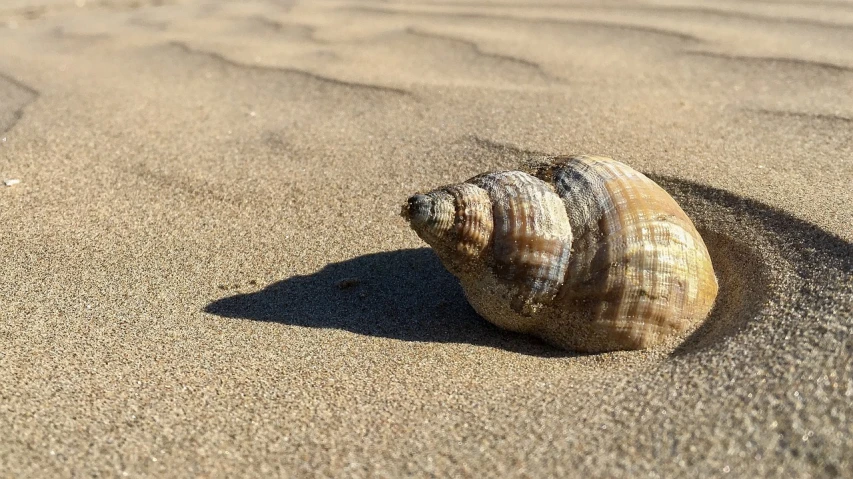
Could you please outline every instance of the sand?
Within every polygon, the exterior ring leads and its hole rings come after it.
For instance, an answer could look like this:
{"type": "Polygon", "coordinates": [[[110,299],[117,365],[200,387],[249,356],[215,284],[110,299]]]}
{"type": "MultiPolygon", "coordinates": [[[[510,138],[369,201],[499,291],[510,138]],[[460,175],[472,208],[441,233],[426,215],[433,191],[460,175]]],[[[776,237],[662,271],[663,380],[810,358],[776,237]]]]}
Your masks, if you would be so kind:
{"type": "Polygon", "coordinates": [[[0,188],[0,473],[3,477],[254,477],[264,475],[360,477],[538,477],[853,476],[853,2],[733,2],[407,2],[15,1],[0,6],[0,180],[21,180],[0,188]],[[709,244],[721,284],[720,299],[707,323],[673,349],[578,356],[490,326],[469,308],[457,283],[397,214],[407,195],[491,170],[511,167],[538,153],[601,153],[625,162],[655,178],[683,204],[709,244]]]}

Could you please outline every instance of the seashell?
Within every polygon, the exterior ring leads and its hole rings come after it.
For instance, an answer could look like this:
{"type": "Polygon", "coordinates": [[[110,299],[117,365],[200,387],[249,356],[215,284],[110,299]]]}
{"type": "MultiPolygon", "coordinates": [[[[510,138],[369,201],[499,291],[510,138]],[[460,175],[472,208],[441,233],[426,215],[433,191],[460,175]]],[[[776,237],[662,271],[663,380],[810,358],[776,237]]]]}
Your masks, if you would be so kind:
{"type": "Polygon", "coordinates": [[[707,317],[719,289],[708,251],[694,225],[672,197],[646,176],[613,159],[596,156],[547,157],[530,163],[520,170],[481,174],[462,183],[411,196],[401,210],[415,232],[433,248],[445,267],[459,279],[469,302],[481,316],[500,327],[517,332],[533,334],[557,346],[581,352],[645,349],[677,339],[707,317]]]}

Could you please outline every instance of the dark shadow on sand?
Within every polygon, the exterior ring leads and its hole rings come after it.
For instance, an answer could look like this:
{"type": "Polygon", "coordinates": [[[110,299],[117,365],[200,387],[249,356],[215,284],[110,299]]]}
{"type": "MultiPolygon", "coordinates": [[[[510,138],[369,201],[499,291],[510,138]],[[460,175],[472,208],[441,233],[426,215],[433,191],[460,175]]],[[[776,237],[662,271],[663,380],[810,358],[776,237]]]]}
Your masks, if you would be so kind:
{"type": "Polygon", "coordinates": [[[834,309],[833,298],[817,292],[831,290],[853,274],[853,244],[819,227],[772,206],[719,189],[675,178],[645,173],[671,194],[694,221],[708,248],[720,285],[717,301],[707,320],[703,323],[672,352],[674,356],[695,353],[712,347],[724,338],[734,336],[751,322],[763,319],[768,300],[786,304],[791,308],[834,309]],[[787,284],[776,279],[767,264],[772,259],[788,263],[798,279],[787,284]]]}
{"type": "Polygon", "coordinates": [[[421,248],[371,254],[328,265],[313,274],[289,278],[273,284],[258,292],[227,297],[214,302],[205,307],[206,312],[225,317],[277,322],[290,325],[318,328],[336,328],[360,334],[409,341],[471,344],[499,348],[519,353],[547,357],[572,355],[548,345],[533,337],[502,331],[478,316],[467,302],[457,281],[442,265],[431,249],[421,248]]]}
{"type": "MultiPolygon", "coordinates": [[[[411,341],[472,344],[493,347],[535,356],[572,356],[533,337],[502,331],[478,316],[467,302],[456,279],[446,271],[430,249],[422,248],[372,254],[329,265],[310,275],[293,277],[270,285],[261,291],[223,298],[207,305],[206,312],[225,317],[277,322],[304,327],[341,329],[360,334],[411,341]]],[[[828,286],[853,272],[853,245],[813,225],[765,204],[710,187],[673,178],[649,175],[676,198],[698,227],[709,248],[720,283],[718,300],[709,318],[673,351],[673,355],[691,354],[712,347],[724,338],[735,335],[747,324],[763,317],[763,311],[770,298],[783,298],[787,302],[832,301],[778,285],[766,265],[769,254],[790,263],[798,276],[814,288],[828,286]],[[762,253],[758,244],[765,245],[762,253]]]]}

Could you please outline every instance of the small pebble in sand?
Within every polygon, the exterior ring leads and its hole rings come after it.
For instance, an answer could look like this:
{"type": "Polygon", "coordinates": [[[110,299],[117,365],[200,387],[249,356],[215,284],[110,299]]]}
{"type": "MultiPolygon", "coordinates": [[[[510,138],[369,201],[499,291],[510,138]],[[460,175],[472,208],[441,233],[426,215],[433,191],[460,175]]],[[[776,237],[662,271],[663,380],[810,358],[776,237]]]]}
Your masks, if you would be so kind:
{"type": "Polygon", "coordinates": [[[20,183],[22,181],[19,179],[4,179],[3,182],[5,186],[10,187],[20,183]]]}
{"type": "Polygon", "coordinates": [[[360,280],[356,278],[347,278],[342,280],[337,283],[337,287],[342,290],[351,288],[356,286],[360,284],[360,280]]]}

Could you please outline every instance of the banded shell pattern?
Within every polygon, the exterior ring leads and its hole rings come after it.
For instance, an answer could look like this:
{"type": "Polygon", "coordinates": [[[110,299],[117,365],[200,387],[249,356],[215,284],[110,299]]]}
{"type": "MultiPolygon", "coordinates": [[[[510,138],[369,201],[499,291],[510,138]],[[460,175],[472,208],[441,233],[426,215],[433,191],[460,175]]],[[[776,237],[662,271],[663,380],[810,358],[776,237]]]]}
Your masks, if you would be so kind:
{"type": "Polygon", "coordinates": [[[718,285],[706,246],[691,221],[669,194],[647,177],[624,164],[602,156],[547,157],[524,166],[523,170],[481,174],[462,183],[411,196],[401,211],[417,234],[433,248],[445,267],[459,279],[469,302],[481,316],[504,329],[532,334],[562,348],[586,352],[640,349],[652,347],[680,336],[707,316],[717,295],[718,285]]]}

